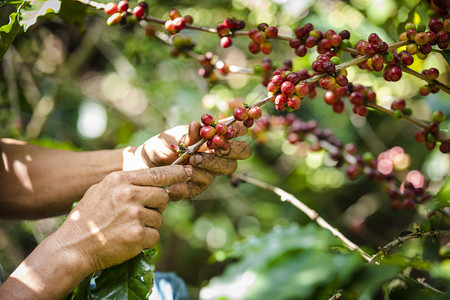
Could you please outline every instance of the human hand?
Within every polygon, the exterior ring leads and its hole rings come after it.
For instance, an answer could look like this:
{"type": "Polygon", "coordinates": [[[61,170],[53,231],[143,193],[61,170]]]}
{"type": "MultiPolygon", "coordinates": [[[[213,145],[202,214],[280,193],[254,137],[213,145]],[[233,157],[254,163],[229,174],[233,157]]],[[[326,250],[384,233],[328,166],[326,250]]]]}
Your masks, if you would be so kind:
{"type": "MultiPolygon", "coordinates": [[[[224,151],[220,149],[216,149],[214,153],[210,153],[209,149],[203,144],[197,153],[191,155],[186,162],[195,168],[195,176],[188,182],[180,183],[168,188],[169,196],[170,200],[175,200],[188,199],[198,195],[206,189],[217,175],[228,175],[232,173],[236,170],[238,159],[247,159],[251,154],[251,148],[249,144],[243,141],[236,141],[230,140],[231,146],[230,150],[224,151]]],[[[199,122],[194,121],[188,126],[178,126],[168,130],[150,139],[136,149],[132,154],[129,160],[133,162],[132,168],[139,168],[152,167],[170,164],[178,158],[178,154],[170,145],[180,145],[182,142],[186,147],[192,145],[201,140],[199,132],[201,127],[199,122]]],[[[241,136],[247,133],[247,128],[240,122],[236,122],[230,126],[236,131],[236,136],[241,136]]]]}
{"type": "Polygon", "coordinates": [[[164,187],[187,182],[195,176],[194,167],[188,166],[174,165],[127,172],[118,172],[112,173],[99,183],[91,187],[86,193],[82,199],[71,212],[64,223],[55,233],[55,237],[60,243],[64,243],[79,256],[89,259],[89,265],[92,272],[116,265],[135,256],[144,249],[152,248],[159,241],[159,234],[158,230],[163,222],[162,214],[165,209],[169,196],[164,187]]]}

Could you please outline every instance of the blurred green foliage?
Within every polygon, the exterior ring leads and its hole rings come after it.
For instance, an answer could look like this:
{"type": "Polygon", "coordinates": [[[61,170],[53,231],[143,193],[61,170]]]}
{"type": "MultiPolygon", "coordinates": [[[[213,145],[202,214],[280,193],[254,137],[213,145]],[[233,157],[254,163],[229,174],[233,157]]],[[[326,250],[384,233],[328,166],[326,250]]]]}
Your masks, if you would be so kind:
{"type": "MultiPolygon", "coordinates": [[[[253,103],[265,97],[266,91],[257,76],[237,74],[221,77],[216,85],[210,84],[198,75],[199,62],[182,56],[175,58],[170,56],[170,48],[156,39],[146,37],[140,26],[106,27],[106,14],[68,0],[61,2],[60,14],[41,18],[25,32],[20,32],[0,63],[0,136],[17,138],[49,147],[78,150],[92,150],[137,145],[167,128],[197,120],[205,112],[222,117],[230,115],[230,104],[237,100],[253,103]]],[[[415,240],[395,250],[399,259],[381,266],[366,266],[356,255],[347,253],[327,232],[310,225],[301,227],[311,221],[290,204],[280,202],[278,197],[246,183],[232,189],[229,178],[217,178],[205,193],[194,199],[168,204],[155,263],[158,271],[176,271],[187,283],[193,300],[198,298],[199,291],[226,268],[223,279],[245,274],[250,269],[256,281],[249,293],[259,299],[313,299],[331,295],[332,290],[343,289],[347,298],[369,299],[390,293],[392,299],[423,299],[425,291],[412,282],[395,274],[410,274],[448,292],[449,255],[438,251],[448,244],[448,240],[415,240]],[[423,270],[410,262],[414,260],[430,262],[430,269],[423,270]],[[228,248],[237,253],[229,260],[228,248]]],[[[405,230],[411,230],[413,222],[421,223],[433,208],[422,207],[414,212],[392,210],[387,195],[378,184],[364,177],[354,181],[347,180],[342,170],[334,168],[326,153],[302,151],[288,143],[282,130],[277,128],[266,135],[264,144],[248,135],[242,138],[252,144],[253,157],[239,163],[238,171],[280,187],[292,193],[371,254],[405,230]]],[[[169,10],[174,7],[193,16],[195,25],[213,27],[230,15],[247,22],[246,30],[262,22],[278,26],[281,33],[291,35],[295,27],[310,22],[319,30],[350,30],[352,44],[374,32],[389,43],[397,41],[400,27],[407,21],[427,23],[428,9],[425,2],[404,0],[298,1],[294,0],[170,1],[151,0],[149,13],[154,17],[167,19],[169,10]]],[[[431,152],[413,141],[414,126],[405,122],[395,122],[388,116],[371,111],[366,119],[356,117],[348,110],[337,116],[322,102],[323,91],[315,99],[306,99],[295,115],[304,120],[318,120],[322,128],[331,128],[340,141],[357,143],[359,153],[370,151],[378,154],[394,146],[402,146],[411,157],[410,169],[417,169],[424,173],[434,193],[448,177],[450,159],[436,150],[431,152]]],[[[394,99],[406,98],[417,119],[430,120],[432,111],[438,109],[449,115],[448,95],[441,92],[426,97],[418,96],[416,91],[424,83],[406,74],[398,83],[384,81],[381,75],[351,67],[349,71],[349,81],[372,87],[377,92],[379,104],[387,108],[394,99]]],[[[54,230],[59,221],[2,222],[0,229],[0,260],[8,274],[32,248],[27,241],[32,237],[37,241],[54,230]]],[[[254,56],[247,51],[248,37],[236,37],[232,48],[220,49],[218,36],[198,31],[184,30],[196,43],[195,50],[201,53],[212,51],[229,63],[250,68],[261,63],[262,53],[254,56]]],[[[295,70],[309,67],[317,55],[312,53],[302,58],[295,57],[285,41],[274,41],[274,51],[269,56],[279,66],[285,58],[292,58],[295,70]]],[[[448,64],[440,53],[432,53],[426,60],[413,63],[412,68],[418,71],[432,67],[439,69],[441,82],[448,84],[448,64]]],[[[8,24],[15,7],[5,6],[0,9],[0,26],[8,24]]],[[[272,106],[266,105],[263,109],[266,114],[281,115],[272,106]]],[[[407,170],[396,170],[397,179],[404,180],[407,170]]],[[[1,35],[15,33],[2,26],[1,35]]],[[[448,131],[450,121],[445,121],[440,127],[448,131]]],[[[449,224],[446,218],[440,226],[448,229],[449,224]]],[[[351,56],[345,53],[342,61],[350,60],[351,56]]],[[[425,295],[431,299],[438,294],[425,295]]]]}

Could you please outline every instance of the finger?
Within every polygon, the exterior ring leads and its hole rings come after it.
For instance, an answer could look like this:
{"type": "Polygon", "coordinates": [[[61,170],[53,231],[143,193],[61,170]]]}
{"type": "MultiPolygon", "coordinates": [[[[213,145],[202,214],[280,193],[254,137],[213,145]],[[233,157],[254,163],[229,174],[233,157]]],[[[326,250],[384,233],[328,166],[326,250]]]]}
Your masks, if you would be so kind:
{"type": "Polygon", "coordinates": [[[236,132],[236,137],[242,136],[246,134],[248,132],[248,128],[241,122],[238,121],[229,126],[236,132]]]}
{"type": "Polygon", "coordinates": [[[206,188],[201,188],[198,184],[190,182],[184,182],[186,183],[182,183],[176,184],[171,186],[166,189],[169,196],[169,200],[172,201],[177,201],[186,199],[190,199],[202,193],[206,188]]]}
{"type": "Polygon", "coordinates": [[[228,175],[232,173],[236,170],[237,166],[237,161],[234,159],[224,158],[218,157],[212,153],[196,153],[189,158],[189,165],[216,173],[223,175],[228,175]]]}
{"type": "Polygon", "coordinates": [[[152,187],[140,186],[136,188],[138,192],[137,198],[138,196],[140,200],[139,203],[143,206],[148,209],[152,209],[156,210],[161,213],[163,213],[167,205],[168,199],[169,201],[169,196],[165,188],[159,187],[152,187]]]}
{"type": "Polygon", "coordinates": [[[163,222],[163,218],[162,214],[158,211],[153,209],[143,208],[141,208],[140,213],[140,218],[142,222],[142,224],[146,226],[147,227],[158,229],[162,226],[163,222]]]}
{"type": "Polygon", "coordinates": [[[244,141],[230,141],[231,145],[230,149],[226,150],[223,150],[219,148],[214,150],[217,157],[224,157],[232,159],[239,159],[241,160],[246,159],[250,157],[252,153],[252,149],[249,143],[248,143],[244,141]]]}
{"type": "Polygon", "coordinates": [[[178,183],[187,181],[193,177],[194,173],[193,168],[189,166],[177,165],[172,165],[168,166],[156,167],[153,168],[134,171],[124,172],[128,176],[129,182],[135,185],[142,186],[157,186],[162,187],[178,183]]]}
{"type": "Polygon", "coordinates": [[[154,247],[159,240],[160,239],[160,235],[157,229],[149,227],[147,228],[145,228],[145,236],[143,240],[142,241],[142,248],[145,249],[150,249],[154,247]]]}
{"type": "Polygon", "coordinates": [[[188,134],[186,141],[186,145],[188,146],[194,144],[200,140],[201,139],[200,132],[201,125],[200,123],[196,121],[192,121],[189,125],[188,134]]]}
{"type": "Polygon", "coordinates": [[[195,171],[195,176],[188,182],[181,183],[177,184],[171,186],[166,189],[168,193],[170,201],[173,201],[192,198],[198,195],[207,189],[207,187],[211,184],[215,177],[215,173],[203,169],[197,168],[195,171]]]}

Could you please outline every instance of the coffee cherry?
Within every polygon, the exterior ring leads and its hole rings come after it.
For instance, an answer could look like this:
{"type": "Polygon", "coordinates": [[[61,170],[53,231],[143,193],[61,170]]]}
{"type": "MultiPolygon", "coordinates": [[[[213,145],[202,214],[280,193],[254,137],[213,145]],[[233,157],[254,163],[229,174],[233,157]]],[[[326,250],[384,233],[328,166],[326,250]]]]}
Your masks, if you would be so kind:
{"type": "Polygon", "coordinates": [[[402,204],[404,209],[408,211],[410,211],[414,210],[415,206],[415,204],[414,200],[410,198],[405,198],[407,199],[404,199],[402,204]]]}
{"type": "Polygon", "coordinates": [[[427,43],[428,43],[429,39],[427,34],[423,32],[422,33],[418,33],[415,37],[415,43],[418,45],[423,45],[427,43]]]}
{"type": "Polygon", "coordinates": [[[216,134],[211,138],[211,142],[214,147],[219,148],[223,146],[225,142],[225,138],[222,135],[216,134]]]}
{"type": "Polygon", "coordinates": [[[243,107],[238,107],[233,110],[233,116],[236,120],[240,121],[244,121],[248,118],[248,114],[246,109],[243,107]]]}
{"type": "Polygon", "coordinates": [[[434,123],[441,123],[446,119],[446,115],[441,111],[438,110],[433,112],[432,119],[434,123]]]}
{"type": "Polygon", "coordinates": [[[185,27],[185,19],[182,17],[178,17],[176,18],[172,21],[174,29],[177,31],[179,31],[185,27]]]}
{"type": "Polygon", "coordinates": [[[394,110],[393,115],[392,115],[394,120],[396,121],[401,119],[403,116],[403,112],[400,110],[394,110]]]}
{"type": "Polygon", "coordinates": [[[293,94],[294,94],[295,90],[295,85],[291,82],[289,81],[285,81],[281,86],[281,91],[284,95],[289,96],[293,94]]]}
{"type": "Polygon", "coordinates": [[[260,51],[260,45],[257,43],[253,41],[250,41],[249,45],[248,46],[249,51],[253,54],[258,54],[260,51]]]}
{"type": "Polygon", "coordinates": [[[248,128],[252,127],[254,123],[254,119],[250,118],[247,118],[247,119],[243,121],[244,126],[248,128]]]}
{"type": "Polygon", "coordinates": [[[274,38],[278,36],[278,31],[277,27],[273,26],[270,26],[265,29],[265,33],[268,38],[274,38]]]}
{"type": "Polygon", "coordinates": [[[301,101],[299,97],[295,95],[292,95],[287,98],[287,104],[289,107],[290,108],[294,110],[298,109],[301,105],[301,101]]]}
{"type": "Polygon", "coordinates": [[[339,99],[333,91],[327,91],[324,96],[324,100],[326,104],[331,105],[333,105],[339,101],[339,99]]]}
{"type": "Polygon", "coordinates": [[[255,107],[251,107],[248,111],[248,114],[250,118],[255,119],[259,119],[262,115],[262,111],[260,107],[258,106],[253,106],[255,107]]]}
{"type": "Polygon", "coordinates": [[[295,87],[295,94],[301,98],[304,98],[309,92],[309,88],[307,84],[303,83],[298,83],[295,87]]]}
{"type": "Polygon", "coordinates": [[[363,103],[363,95],[359,92],[352,92],[349,96],[349,102],[355,105],[359,105],[363,103]]]}
{"type": "Polygon", "coordinates": [[[137,19],[141,19],[144,15],[145,11],[143,6],[140,5],[136,6],[133,10],[133,14],[137,19]]]}
{"type": "Polygon", "coordinates": [[[232,45],[232,40],[229,36],[226,36],[222,37],[220,41],[220,45],[224,48],[228,48],[229,47],[232,45]]]}
{"type": "Polygon", "coordinates": [[[431,87],[428,85],[426,85],[419,88],[419,94],[423,96],[426,96],[431,93],[431,87]]]}
{"type": "Polygon", "coordinates": [[[343,112],[345,108],[345,102],[343,100],[339,100],[334,104],[333,103],[332,108],[333,112],[339,114],[343,112]]]}
{"type": "Polygon", "coordinates": [[[296,85],[300,82],[301,78],[300,80],[300,75],[296,72],[292,72],[288,74],[287,75],[285,79],[286,81],[290,81],[291,82],[295,85],[296,85]]]}
{"type": "Polygon", "coordinates": [[[169,13],[169,17],[173,20],[179,17],[181,17],[181,15],[178,9],[174,8],[170,10],[169,13]]]}
{"type": "Polygon", "coordinates": [[[347,177],[352,180],[356,179],[359,175],[359,170],[357,166],[355,165],[349,165],[347,168],[346,173],[347,177]]]}
{"type": "Polygon", "coordinates": [[[428,26],[429,26],[430,30],[434,32],[435,33],[439,32],[443,28],[443,24],[439,19],[433,18],[435,19],[430,19],[428,26]]]}
{"type": "Polygon", "coordinates": [[[227,125],[224,124],[224,123],[220,123],[216,125],[215,129],[217,133],[217,134],[224,135],[227,133],[228,129],[227,125]]]}
{"type": "Polygon", "coordinates": [[[439,148],[440,151],[445,154],[450,152],[450,143],[448,143],[442,142],[439,148]]]}
{"type": "Polygon", "coordinates": [[[267,54],[266,55],[271,53],[273,48],[272,43],[269,41],[265,41],[260,44],[260,49],[263,54],[267,54]]]}
{"type": "Polygon", "coordinates": [[[431,68],[427,70],[426,75],[428,78],[428,79],[432,80],[436,80],[439,76],[439,70],[435,68],[431,68]]]}
{"type": "Polygon", "coordinates": [[[402,72],[400,68],[396,66],[394,66],[389,69],[388,68],[387,74],[387,78],[391,81],[395,81],[393,82],[400,80],[402,76],[402,72]]]}
{"type": "Polygon", "coordinates": [[[185,22],[186,24],[191,25],[193,24],[193,17],[190,15],[186,15],[184,16],[185,22]]]}
{"type": "Polygon", "coordinates": [[[346,76],[342,75],[338,75],[337,77],[336,75],[336,83],[341,86],[346,86],[348,84],[348,80],[346,76]]]}
{"type": "Polygon", "coordinates": [[[118,12],[118,5],[115,3],[111,3],[113,2],[109,3],[105,6],[104,11],[105,13],[109,15],[113,15],[114,13],[118,12]]]}
{"type": "Polygon", "coordinates": [[[128,10],[129,6],[128,1],[124,0],[123,0],[119,2],[118,6],[118,10],[122,12],[126,12],[128,10]]]}
{"type": "Polygon", "coordinates": [[[116,12],[107,19],[107,25],[110,26],[115,25],[120,23],[122,19],[122,13],[118,12],[116,12]]]}
{"type": "Polygon", "coordinates": [[[213,117],[209,114],[205,113],[201,116],[201,120],[203,124],[208,126],[209,125],[213,125],[214,121],[213,117]]]}
{"type": "Polygon", "coordinates": [[[319,80],[319,85],[323,88],[327,90],[329,90],[335,87],[336,83],[335,78],[331,76],[327,76],[319,80]]]}
{"type": "Polygon", "coordinates": [[[205,139],[209,140],[210,139],[216,135],[216,133],[215,129],[211,126],[205,126],[200,129],[200,136],[205,139]]]}
{"type": "Polygon", "coordinates": [[[404,110],[406,106],[406,101],[403,99],[396,99],[398,100],[394,100],[391,104],[391,109],[394,110],[404,110]]]}
{"type": "Polygon", "coordinates": [[[228,129],[224,136],[226,139],[230,140],[234,138],[235,138],[236,134],[236,131],[230,127],[228,127],[228,129]]]}

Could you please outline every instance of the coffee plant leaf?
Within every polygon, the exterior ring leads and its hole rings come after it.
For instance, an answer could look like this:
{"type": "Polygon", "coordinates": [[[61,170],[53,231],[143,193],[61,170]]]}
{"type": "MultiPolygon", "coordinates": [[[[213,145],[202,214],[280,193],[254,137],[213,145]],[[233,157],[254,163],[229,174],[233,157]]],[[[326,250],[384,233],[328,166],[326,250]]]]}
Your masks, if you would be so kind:
{"type": "Polygon", "coordinates": [[[19,17],[18,13],[12,13],[9,17],[9,22],[8,24],[1,27],[0,28],[0,58],[2,58],[12,43],[15,37],[19,31],[20,31],[21,27],[19,23],[19,17]]]}
{"type": "Polygon", "coordinates": [[[21,14],[20,23],[23,27],[23,30],[26,31],[33,25],[37,22],[39,18],[46,16],[52,16],[60,12],[59,11],[62,3],[58,0],[33,0],[25,7],[21,10],[21,14]]]}

